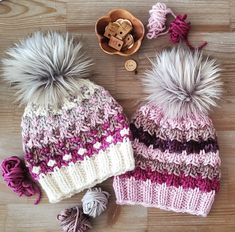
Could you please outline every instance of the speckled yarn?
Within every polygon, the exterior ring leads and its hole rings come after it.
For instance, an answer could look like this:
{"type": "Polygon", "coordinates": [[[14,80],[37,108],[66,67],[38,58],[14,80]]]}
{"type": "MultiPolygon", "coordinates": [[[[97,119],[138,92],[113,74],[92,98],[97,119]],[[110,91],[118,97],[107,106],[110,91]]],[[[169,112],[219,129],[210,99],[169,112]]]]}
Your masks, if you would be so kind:
{"type": "MultiPolygon", "coordinates": [[[[215,130],[212,122],[208,115],[200,112],[199,108],[192,114],[184,115],[181,117],[168,117],[162,107],[156,103],[159,98],[154,98],[154,101],[150,101],[138,109],[133,118],[130,126],[133,137],[133,146],[136,166],[135,170],[114,178],[113,184],[118,204],[123,204],[142,205],[148,207],[152,207],[204,216],[208,214],[211,208],[216,193],[219,189],[220,185],[220,167],[221,161],[219,155],[219,149],[215,130]]],[[[182,59],[175,59],[174,52],[165,51],[161,54],[157,64],[150,75],[155,75],[156,79],[151,82],[152,86],[157,82],[159,77],[157,71],[163,76],[165,70],[161,67],[169,67],[172,63],[167,62],[168,66],[162,66],[162,60],[169,56],[174,64],[175,60],[183,62],[176,67],[187,67],[187,62],[191,62],[188,55],[192,53],[182,52],[176,49],[176,51],[182,59]],[[184,64],[184,58],[188,60],[184,64]]],[[[169,98],[173,103],[168,109],[177,109],[174,104],[179,96],[179,88],[175,87],[177,82],[172,85],[167,81],[169,88],[162,89],[169,91],[174,87],[177,91],[177,96],[169,98]]],[[[192,75],[189,68],[186,76],[175,76],[184,80],[187,76],[187,81],[190,81],[187,75],[192,75]]],[[[199,92],[204,96],[210,97],[210,87],[205,93],[199,92]]],[[[196,88],[202,89],[206,86],[201,86],[198,78],[196,88]]],[[[167,74],[172,75],[176,73],[168,71],[162,80],[166,80],[167,74]]],[[[207,80],[212,85],[218,83],[214,78],[214,81],[207,80]]],[[[191,100],[192,95],[187,100],[190,105],[195,100],[191,100]]],[[[158,87],[158,92],[163,87],[163,81],[158,87]]],[[[187,109],[193,109],[190,107],[176,113],[187,112],[187,109]]],[[[201,72],[200,77],[207,79],[206,75],[201,72]]],[[[212,93],[220,92],[216,88],[212,93]]],[[[204,68],[208,65],[205,60],[204,68]]],[[[187,85],[193,90],[194,86],[187,85]]],[[[210,103],[201,101],[206,105],[210,103]]],[[[195,61],[198,55],[194,55],[195,61]]],[[[187,102],[181,105],[184,107],[187,102]]],[[[215,73],[219,71],[215,69],[215,73]]],[[[180,86],[183,88],[184,84],[180,86]]],[[[155,91],[154,94],[159,93],[155,91]]]]}
{"type": "Polygon", "coordinates": [[[129,138],[129,125],[121,107],[104,88],[94,84],[88,80],[82,80],[80,95],[63,106],[61,110],[55,112],[51,111],[44,111],[32,106],[27,107],[23,116],[22,123],[22,131],[25,154],[25,159],[32,176],[40,183],[47,194],[50,202],[57,202],[85,189],[93,186],[103,181],[111,176],[123,173],[134,168],[134,163],[131,144],[129,138]]]}
{"type": "Polygon", "coordinates": [[[219,190],[220,168],[220,161],[218,145],[216,138],[215,130],[211,121],[208,117],[200,116],[183,120],[165,120],[161,110],[150,104],[140,107],[131,124],[131,130],[133,134],[133,146],[135,154],[136,164],[136,170],[115,178],[114,185],[118,204],[140,204],[146,206],[158,207],[164,209],[179,212],[185,212],[193,214],[205,216],[209,213],[215,194],[219,190]]]}
{"type": "Polygon", "coordinates": [[[4,78],[18,90],[19,98],[26,106],[22,119],[22,130],[24,157],[28,168],[33,178],[38,181],[46,193],[51,203],[57,202],[102,182],[108,178],[134,169],[133,149],[130,140],[129,124],[121,106],[115,100],[103,87],[95,84],[89,80],[91,61],[87,56],[80,42],[68,34],[62,34],[55,32],[36,32],[8,51],[9,58],[4,60],[4,78]]]}

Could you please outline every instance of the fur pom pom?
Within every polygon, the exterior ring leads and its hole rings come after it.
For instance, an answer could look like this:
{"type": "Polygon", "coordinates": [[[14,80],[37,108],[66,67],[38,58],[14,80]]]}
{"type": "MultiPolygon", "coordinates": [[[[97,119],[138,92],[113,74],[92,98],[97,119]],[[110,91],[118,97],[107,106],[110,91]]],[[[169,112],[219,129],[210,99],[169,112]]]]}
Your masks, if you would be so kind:
{"type": "Polygon", "coordinates": [[[32,103],[40,105],[44,107],[61,105],[68,96],[79,94],[79,80],[89,76],[92,62],[85,54],[83,50],[80,42],[76,42],[73,37],[71,37],[67,34],[63,35],[56,32],[50,32],[46,33],[40,32],[36,32],[7,51],[8,56],[10,57],[3,60],[3,78],[12,84],[18,91],[18,100],[25,104],[32,103]]]}
{"type": "Polygon", "coordinates": [[[149,95],[148,100],[155,103],[162,108],[166,116],[173,118],[174,117],[181,117],[188,116],[192,114],[207,114],[211,107],[216,106],[216,102],[220,97],[222,93],[222,83],[219,77],[220,75],[220,69],[214,59],[205,58],[200,51],[192,51],[180,45],[170,50],[165,50],[158,55],[153,63],[153,67],[152,70],[147,72],[143,82],[146,91],[149,95]]]}

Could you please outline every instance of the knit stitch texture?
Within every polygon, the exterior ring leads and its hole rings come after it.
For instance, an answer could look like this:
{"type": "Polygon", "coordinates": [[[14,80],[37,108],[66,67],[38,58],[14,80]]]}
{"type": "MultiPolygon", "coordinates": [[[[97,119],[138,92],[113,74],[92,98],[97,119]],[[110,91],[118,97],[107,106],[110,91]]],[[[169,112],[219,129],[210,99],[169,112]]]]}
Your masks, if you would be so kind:
{"type": "Polygon", "coordinates": [[[130,141],[130,135],[128,122],[121,107],[104,88],[94,84],[88,80],[81,80],[80,94],[76,97],[71,98],[70,101],[66,102],[60,110],[45,110],[30,104],[26,109],[22,121],[22,132],[26,163],[32,175],[41,185],[47,194],[50,202],[54,203],[95,185],[114,175],[118,175],[134,168],[134,164],[133,153],[130,141]]]}
{"type": "Polygon", "coordinates": [[[196,115],[189,117],[178,119],[173,119],[165,118],[162,110],[153,103],[149,103],[139,108],[134,117],[131,124],[131,131],[133,135],[133,146],[136,166],[135,170],[114,178],[114,187],[118,204],[138,204],[150,207],[156,207],[167,210],[172,210],[176,212],[183,212],[197,215],[206,216],[209,212],[213,203],[215,194],[219,190],[220,182],[220,160],[217,140],[215,130],[211,121],[207,115],[196,115]]]}
{"type": "Polygon", "coordinates": [[[26,106],[22,120],[22,136],[25,162],[33,178],[39,182],[45,191],[51,203],[55,203],[102,182],[113,175],[118,175],[134,169],[133,151],[130,140],[129,124],[121,106],[115,100],[104,88],[93,83],[89,80],[94,62],[89,57],[79,38],[75,38],[71,35],[51,31],[45,32],[37,31],[22,40],[7,51],[7,58],[3,59],[3,77],[17,92],[18,100],[26,106]]]}

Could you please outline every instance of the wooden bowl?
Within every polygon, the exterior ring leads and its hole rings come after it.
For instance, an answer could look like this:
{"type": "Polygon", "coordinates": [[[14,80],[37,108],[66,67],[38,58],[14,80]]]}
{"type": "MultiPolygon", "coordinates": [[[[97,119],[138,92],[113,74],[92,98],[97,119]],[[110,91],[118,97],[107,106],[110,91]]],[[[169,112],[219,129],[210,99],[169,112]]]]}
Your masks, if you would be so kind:
{"type": "Polygon", "coordinates": [[[95,29],[97,37],[98,37],[99,45],[104,52],[111,55],[115,54],[123,56],[128,56],[133,54],[137,52],[141,45],[145,32],[144,26],[140,20],[135,17],[129,12],[123,9],[116,9],[109,12],[108,15],[102,17],[96,22],[95,29]],[[105,27],[110,23],[108,22],[113,22],[120,18],[124,19],[128,19],[132,23],[133,27],[133,29],[131,33],[133,35],[134,39],[134,44],[131,48],[124,51],[118,51],[108,45],[109,39],[105,37],[104,38],[105,27]]]}

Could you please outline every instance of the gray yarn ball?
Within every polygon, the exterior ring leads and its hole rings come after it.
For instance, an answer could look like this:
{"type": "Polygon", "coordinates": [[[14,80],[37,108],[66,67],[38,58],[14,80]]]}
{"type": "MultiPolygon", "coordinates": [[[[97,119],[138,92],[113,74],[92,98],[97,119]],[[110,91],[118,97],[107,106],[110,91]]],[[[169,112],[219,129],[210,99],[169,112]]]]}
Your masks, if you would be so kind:
{"type": "Polygon", "coordinates": [[[101,188],[92,188],[94,189],[89,189],[83,197],[81,201],[82,201],[82,205],[84,214],[86,214],[94,218],[98,216],[107,209],[108,199],[110,195],[108,192],[104,191],[103,192],[101,188]]]}

